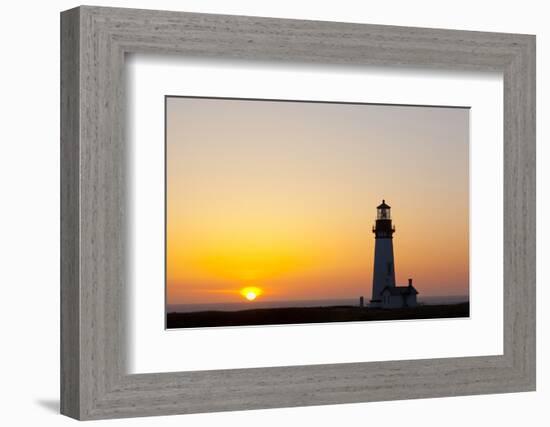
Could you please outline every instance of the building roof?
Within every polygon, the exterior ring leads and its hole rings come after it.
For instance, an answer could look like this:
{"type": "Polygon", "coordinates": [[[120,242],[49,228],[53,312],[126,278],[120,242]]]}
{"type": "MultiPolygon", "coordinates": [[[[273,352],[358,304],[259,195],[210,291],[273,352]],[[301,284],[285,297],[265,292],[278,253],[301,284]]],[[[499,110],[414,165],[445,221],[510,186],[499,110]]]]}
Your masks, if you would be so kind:
{"type": "Polygon", "coordinates": [[[381,203],[378,207],[377,205],[377,209],[388,209],[391,207],[385,203],[385,200],[382,200],[382,205],[381,203]]]}
{"type": "Polygon", "coordinates": [[[393,296],[403,295],[418,294],[418,291],[412,285],[410,286],[387,286],[379,293],[381,294],[385,294],[383,293],[388,292],[393,296]]]}

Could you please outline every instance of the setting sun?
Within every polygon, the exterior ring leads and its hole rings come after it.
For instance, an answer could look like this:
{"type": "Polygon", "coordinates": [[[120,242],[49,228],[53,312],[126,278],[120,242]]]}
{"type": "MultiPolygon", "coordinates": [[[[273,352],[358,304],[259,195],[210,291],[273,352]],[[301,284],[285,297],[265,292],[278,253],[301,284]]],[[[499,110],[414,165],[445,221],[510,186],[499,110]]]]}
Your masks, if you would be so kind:
{"type": "Polygon", "coordinates": [[[240,294],[249,301],[251,301],[255,300],[258,296],[262,294],[262,290],[260,288],[256,287],[247,287],[240,290],[240,294]]]}

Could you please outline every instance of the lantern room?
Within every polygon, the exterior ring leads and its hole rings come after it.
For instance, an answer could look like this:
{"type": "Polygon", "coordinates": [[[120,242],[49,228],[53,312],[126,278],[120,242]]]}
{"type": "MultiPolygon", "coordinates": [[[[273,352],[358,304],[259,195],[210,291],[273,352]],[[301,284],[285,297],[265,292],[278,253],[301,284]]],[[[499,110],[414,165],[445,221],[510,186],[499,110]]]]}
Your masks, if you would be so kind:
{"type": "Polygon", "coordinates": [[[385,203],[385,200],[382,200],[382,204],[380,204],[377,208],[377,220],[387,220],[391,219],[390,206],[385,203]]]}

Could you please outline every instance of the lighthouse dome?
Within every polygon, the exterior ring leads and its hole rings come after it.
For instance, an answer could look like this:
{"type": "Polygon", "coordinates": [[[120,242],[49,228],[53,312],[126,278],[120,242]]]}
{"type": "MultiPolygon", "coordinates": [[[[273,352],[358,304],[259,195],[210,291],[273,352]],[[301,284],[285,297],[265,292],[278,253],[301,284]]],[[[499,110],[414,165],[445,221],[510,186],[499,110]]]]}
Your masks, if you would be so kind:
{"type": "Polygon", "coordinates": [[[391,207],[385,203],[385,200],[382,200],[382,205],[381,203],[378,207],[377,205],[377,209],[388,209],[391,207]]]}

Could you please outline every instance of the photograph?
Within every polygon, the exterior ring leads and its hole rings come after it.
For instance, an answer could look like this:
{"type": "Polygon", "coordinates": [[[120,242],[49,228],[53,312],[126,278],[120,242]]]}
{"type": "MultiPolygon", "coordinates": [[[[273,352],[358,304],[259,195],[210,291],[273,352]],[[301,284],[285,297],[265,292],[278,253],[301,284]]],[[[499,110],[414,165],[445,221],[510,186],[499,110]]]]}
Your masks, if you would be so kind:
{"type": "Polygon", "coordinates": [[[469,317],[469,108],[456,106],[422,106],[308,101],[165,96],[165,187],[166,219],[165,225],[166,329],[363,321],[469,317]]]}

